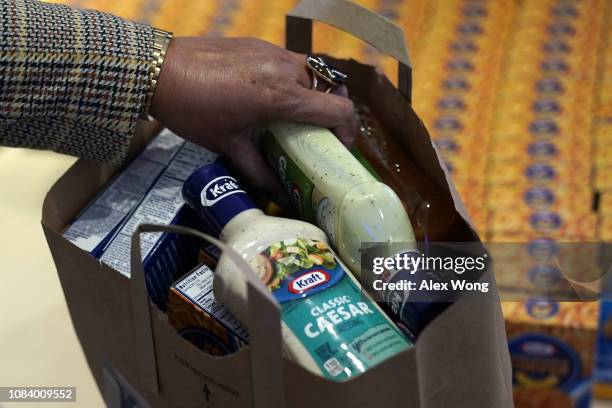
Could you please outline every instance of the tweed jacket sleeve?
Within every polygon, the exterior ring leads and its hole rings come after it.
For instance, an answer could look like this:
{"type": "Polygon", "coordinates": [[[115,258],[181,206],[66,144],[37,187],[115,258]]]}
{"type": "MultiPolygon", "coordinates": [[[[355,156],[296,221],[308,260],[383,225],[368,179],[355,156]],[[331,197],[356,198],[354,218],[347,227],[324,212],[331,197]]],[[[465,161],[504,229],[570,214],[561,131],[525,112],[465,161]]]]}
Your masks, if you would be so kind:
{"type": "Polygon", "coordinates": [[[153,50],[153,31],[151,27],[95,11],[75,9],[61,5],[44,3],[33,0],[0,0],[0,145],[46,149],[99,161],[118,162],[124,157],[146,96],[148,83],[148,70],[153,50]]]}

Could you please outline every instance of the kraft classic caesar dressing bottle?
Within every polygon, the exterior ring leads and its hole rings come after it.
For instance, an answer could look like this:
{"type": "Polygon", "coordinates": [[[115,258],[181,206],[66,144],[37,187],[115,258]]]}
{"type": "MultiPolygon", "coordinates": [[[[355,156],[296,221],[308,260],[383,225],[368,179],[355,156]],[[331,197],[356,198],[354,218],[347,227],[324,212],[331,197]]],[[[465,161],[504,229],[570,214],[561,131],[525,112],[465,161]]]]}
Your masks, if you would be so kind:
{"type": "MultiPolygon", "coordinates": [[[[306,222],[267,216],[258,209],[226,169],[217,163],[200,168],[184,183],[183,194],[186,202],[196,210],[219,236],[248,262],[263,283],[267,286],[281,306],[283,346],[287,356],[313,372],[333,380],[342,380],[355,376],[412,345],[361,288],[329,246],[324,231],[306,222]]],[[[240,321],[245,322],[247,287],[245,279],[228,258],[222,256],[217,266],[214,284],[215,296],[231,310],[240,321]]]]}

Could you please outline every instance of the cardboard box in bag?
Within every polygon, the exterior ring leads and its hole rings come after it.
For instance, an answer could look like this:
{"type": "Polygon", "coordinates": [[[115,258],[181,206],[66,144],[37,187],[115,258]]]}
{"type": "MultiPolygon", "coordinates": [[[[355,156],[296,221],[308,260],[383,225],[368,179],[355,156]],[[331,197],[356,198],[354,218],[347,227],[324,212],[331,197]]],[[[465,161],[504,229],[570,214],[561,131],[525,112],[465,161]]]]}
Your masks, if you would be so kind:
{"type": "MultiPolygon", "coordinates": [[[[270,294],[238,257],[236,264],[247,276],[249,312],[246,325],[251,337],[250,345],[232,355],[216,358],[203,353],[178,335],[162,312],[149,300],[142,271],[139,236],[141,232],[190,233],[206,240],[206,235],[182,227],[141,225],[133,235],[131,279],[126,277],[72,244],[60,235],[66,226],[104,185],[118,169],[80,160],[63,175],[47,194],[43,208],[42,224],[59,276],[75,328],[92,371],[110,406],[117,406],[128,397],[143,405],[182,407],[326,407],[512,407],[511,372],[503,320],[499,303],[461,299],[449,307],[424,330],[414,347],[388,360],[350,381],[339,383],[320,378],[281,356],[280,309],[270,294]]],[[[479,242],[456,191],[441,164],[441,160],[423,124],[410,106],[410,65],[402,30],[387,20],[345,0],[303,0],[287,15],[287,48],[307,54],[311,51],[312,20],[324,22],[352,34],[399,61],[399,90],[371,67],[354,61],[335,61],[349,76],[348,88],[371,106],[379,120],[398,134],[406,153],[430,180],[443,190],[454,212],[448,216],[459,216],[461,221],[450,240],[479,242]]],[[[140,128],[139,137],[151,136],[150,129],[140,128]]],[[[489,270],[481,279],[494,280],[489,270]]]]}

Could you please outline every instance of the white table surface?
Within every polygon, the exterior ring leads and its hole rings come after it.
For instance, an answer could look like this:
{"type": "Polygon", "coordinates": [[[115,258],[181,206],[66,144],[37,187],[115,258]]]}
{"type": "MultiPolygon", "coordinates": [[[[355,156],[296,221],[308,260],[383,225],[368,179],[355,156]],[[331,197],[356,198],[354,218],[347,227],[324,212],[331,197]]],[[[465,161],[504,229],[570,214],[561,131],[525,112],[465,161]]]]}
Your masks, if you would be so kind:
{"type": "MultiPolygon", "coordinates": [[[[49,188],[76,159],[70,157],[48,152],[0,148],[0,224],[2,231],[0,238],[0,323],[0,386],[77,386],[77,403],[71,403],[70,407],[104,407],[103,401],[88,367],[72,326],[55,268],[40,225],[42,201],[49,188]]],[[[25,407],[24,403],[0,403],[2,407],[25,407]]]]}

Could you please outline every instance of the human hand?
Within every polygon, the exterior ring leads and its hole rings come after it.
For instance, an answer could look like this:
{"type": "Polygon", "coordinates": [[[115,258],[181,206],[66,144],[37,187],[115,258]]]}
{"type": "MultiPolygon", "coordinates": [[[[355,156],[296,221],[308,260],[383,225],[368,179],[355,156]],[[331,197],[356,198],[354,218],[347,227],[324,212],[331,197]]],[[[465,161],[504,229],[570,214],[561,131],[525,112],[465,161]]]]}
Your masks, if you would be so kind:
{"type": "Polygon", "coordinates": [[[151,114],[167,127],[184,138],[223,155],[251,187],[277,197],[281,190],[280,185],[249,137],[251,130],[257,126],[280,120],[311,123],[331,129],[346,144],[351,144],[355,137],[357,126],[352,103],[346,96],[346,88],[340,86],[334,94],[311,90],[312,76],[305,64],[306,56],[286,50],[264,41],[248,38],[227,38],[179,37],[171,40],[151,105],[151,114]]]}

